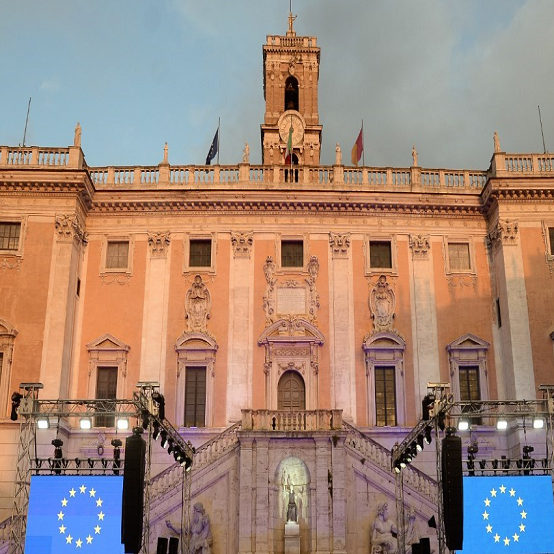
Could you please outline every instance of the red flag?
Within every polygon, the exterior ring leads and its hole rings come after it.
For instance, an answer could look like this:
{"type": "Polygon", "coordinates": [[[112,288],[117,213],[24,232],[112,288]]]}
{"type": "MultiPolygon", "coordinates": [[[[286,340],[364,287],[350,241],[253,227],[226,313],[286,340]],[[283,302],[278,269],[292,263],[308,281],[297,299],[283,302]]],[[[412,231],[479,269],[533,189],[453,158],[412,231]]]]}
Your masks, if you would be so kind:
{"type": "Polygon", "coordinates": [[[351,158],[352,163],[357,166],[363,152],[363,125],[357,139],[352,149],[351,158]]]}

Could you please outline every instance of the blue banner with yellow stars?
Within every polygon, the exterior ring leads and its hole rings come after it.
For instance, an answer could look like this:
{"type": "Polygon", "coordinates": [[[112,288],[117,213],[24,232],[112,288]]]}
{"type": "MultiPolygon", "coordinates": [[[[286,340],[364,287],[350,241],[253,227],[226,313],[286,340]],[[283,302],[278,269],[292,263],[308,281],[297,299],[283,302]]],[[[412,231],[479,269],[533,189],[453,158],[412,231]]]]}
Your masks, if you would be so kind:
{"type": "Polygon", "coordinates": [[[124,554],[124,548],[121,542],[121,525],[123,476],[32,476],[31,481],[25,545],[25,554],[66,554],[73,552],[87,554],[124,554]]]}
{"type": "Polygon", "coordinates": [[[538,554],[554,552],[554,508],[552,480],[550,476],[479,477],[473,476],[463,478],[463,511],[464,523],[463,554],[494,554],[498,553],[509,554],[538,554]]]}

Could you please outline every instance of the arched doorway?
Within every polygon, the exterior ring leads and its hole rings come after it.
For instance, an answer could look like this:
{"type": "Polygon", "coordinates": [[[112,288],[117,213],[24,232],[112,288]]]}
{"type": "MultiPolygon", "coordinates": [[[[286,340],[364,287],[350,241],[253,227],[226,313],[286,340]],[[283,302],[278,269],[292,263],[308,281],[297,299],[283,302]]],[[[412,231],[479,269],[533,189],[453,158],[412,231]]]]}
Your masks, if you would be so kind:
{"type": "Polygon", "coordinates": [[[279,380],[278,387],[278,410],[305,410],[305,385],[301,376],[295,371],[286,371],[279,380]]]}
{"type": "Polygon", "coordinates": [[[284,110],[299,110],[299,87],[297,79],[293,76],[289,76],[285,83],[285,103],[284,110]]]}

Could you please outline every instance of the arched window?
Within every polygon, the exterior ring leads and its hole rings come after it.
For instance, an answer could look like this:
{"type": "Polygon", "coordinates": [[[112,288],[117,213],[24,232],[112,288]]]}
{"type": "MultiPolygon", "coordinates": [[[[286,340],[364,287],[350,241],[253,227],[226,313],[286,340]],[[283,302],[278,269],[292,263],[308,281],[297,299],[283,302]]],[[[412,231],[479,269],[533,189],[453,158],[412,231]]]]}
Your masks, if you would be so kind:
{"type": "Polygon", "coordinates": [[[293,76],[289,76],[285,83],[285,101],[284,110],[299,110],[299,88],[297,79],[293,76]]]}
{"type": "Polygon", "coordinates": [[[279,380],[278,389],[278,410],[305,410],[305,385],[301,376],[295,371],[286,371],[279,380]]]}

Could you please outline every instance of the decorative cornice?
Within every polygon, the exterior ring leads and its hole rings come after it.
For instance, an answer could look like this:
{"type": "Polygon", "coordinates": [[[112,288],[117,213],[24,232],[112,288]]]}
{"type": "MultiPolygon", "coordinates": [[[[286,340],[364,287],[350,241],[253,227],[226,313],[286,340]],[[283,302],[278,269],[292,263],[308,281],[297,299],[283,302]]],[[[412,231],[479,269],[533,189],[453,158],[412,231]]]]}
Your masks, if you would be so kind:
{"type": "Polygon", "coordinates": [[[75,240],[86,246],[87,241],[87,235],[75,214],[57,214],[55,217],[55,225],[58,241],[63,242],[71,242],[75,240]]]}
{"type": "Polygon", "coordinates": [[[231,242],[233,249],[234,258],[250,258],[253,244],[253,232],[244,233],[231,231],[231,242]]]}
{"type": "Polygon", "coordinates": [[[331,232],[329,232],[329,242],[331,249],[333,258],[348,258],[349,251],[350,247],[350,234],[348,233],[343,234],[331,232]]]}
{"type": "Polygon", "coordinates": [[[429,235],[415,234],[409,234],[409,245],[412,250],[412,254],[414,259],[429,259],[430,241],[429,235]]]}
{"type": "Polygon", "coordinates": [[[148,243],[150,254],[152,258],[166,258],[170,243],[170,230],[158,233],[154,232],[147,231],[148,243]]]}
{"type": "Polygon", "coordinates": [[[488,237],[492,244],[497,246],[502,245],[518,245],[519,231],[518,222],[515,220],[505,219],[507,220],[499,220],[496,226],[492,228],[488,235],[488,237]]]}

